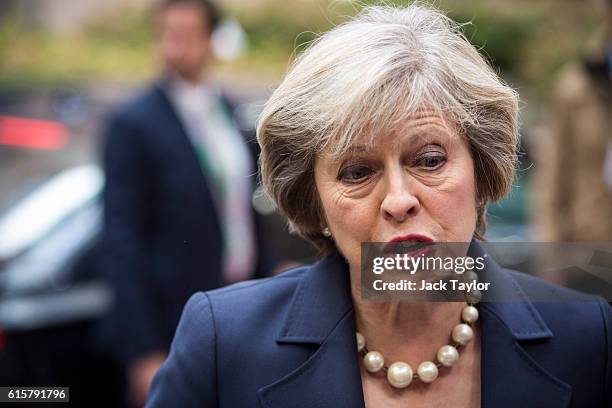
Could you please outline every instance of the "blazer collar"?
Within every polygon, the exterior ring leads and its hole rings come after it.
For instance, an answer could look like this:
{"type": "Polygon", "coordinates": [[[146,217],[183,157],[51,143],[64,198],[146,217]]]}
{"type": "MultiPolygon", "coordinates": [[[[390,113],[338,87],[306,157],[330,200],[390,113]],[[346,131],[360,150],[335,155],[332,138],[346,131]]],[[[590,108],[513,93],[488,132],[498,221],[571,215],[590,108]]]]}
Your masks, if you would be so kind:
{"type": "Polygon", "coordinates": [[[540,315],[535,307],[510,273],[499,266],[492,257],[488,256],[483,246],[473,240],[467,253],[473,258],[487,256],[486,268],[479,273],[482,282],[491,282],[490,290],[484,293],[480,307],[490,313],[495,314],[500,321],[505,325],[515,340],[532,340],[552,338],[553,334],[540,315]]]}
{"type": "Polygon", "coordinates": [[[312,266],[305,272],[296,289],[283,327],[277,339],[278,342],[322,344],[339,321],[353,307],[352,303],[348,267],[345,260],[339,253],[335,252],[312,266]]]}
{"type": "MultiPolygon", "coordinates": [[[[364,406],[359,366],[356,349],[354,316],[351,295],[348,267],[341,254],[335,253],[315,264],[305,271],[295,291],[287,316],[277,339],[277,343],[313,344],[320,345],[305,362],[288,375],[259,390],[260,400],[266,407],[364,406]]],[[[491,257],[481,276],[489,282],[496,292],[484,297],[481,306],[481,389],[482,407],[548,406],[567,407],[571,399],[571,387],[552,375],[537,363],[525,350],[521,342],[547,342],[553,337],[553,333],[509,272],[499,267],[491,257]],[[493,295],[515,300],[511,302],[487,302],[493,295]],[[521,387],[515,392],[507,392],[512,387],[521,387]]],[[[470,247],[470,255],[477,256],[486,252],[475,240],[470,247]]]]}

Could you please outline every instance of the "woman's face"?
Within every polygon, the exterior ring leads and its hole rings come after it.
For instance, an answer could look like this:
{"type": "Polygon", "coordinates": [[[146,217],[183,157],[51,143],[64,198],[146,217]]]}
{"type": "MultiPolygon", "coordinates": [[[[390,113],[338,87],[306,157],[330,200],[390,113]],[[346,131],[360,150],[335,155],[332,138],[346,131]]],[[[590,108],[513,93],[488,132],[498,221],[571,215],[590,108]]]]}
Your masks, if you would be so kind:
{"type": "Polygon", "coordinates": [[[476,193],[473,161],[466,140],[442,119],[431,112],[423,112],[407,121],[402,131],[392,134],[378,136],[370,149],[357,145],[343,157],[336,159],[323,154],[315,160],[315,181],[322,204],[327,225],[339,250],[347,259],[352,269],[360,266],[361,242],[386,242],[410,234],[416,234],[427,237],[436,242],[470,242],[475,229],[476,219],[476,193]]]}

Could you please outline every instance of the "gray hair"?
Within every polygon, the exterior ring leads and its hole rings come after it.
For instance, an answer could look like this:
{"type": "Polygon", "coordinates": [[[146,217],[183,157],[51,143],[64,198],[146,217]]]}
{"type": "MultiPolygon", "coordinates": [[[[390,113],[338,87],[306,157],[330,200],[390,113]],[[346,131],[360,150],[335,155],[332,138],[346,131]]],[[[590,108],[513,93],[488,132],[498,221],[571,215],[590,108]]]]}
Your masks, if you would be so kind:
{"type": "Polygon", "coordinates": [[[461,32],[461,27],[439,11],[427,6],[413,4],[403,8],[388,6],[367,7],[353,19],[320,36],[297,58],[286,76],[265,105],[258,124],[257,135],[261,150],[260,162],[263,185],[289,221],[292,229],[325,253],[334,248],[333,242],[321,234],[323,214],[314,179],[314,160],[321,151],[340,157],[358,140],[365,138],[372,143],[377,135],[396,131],[410,117],[425,107],[432,109],[456,125],[468,142],[475,165],[475,182],[477,187],[478,221],[475,227],[476,236],[481,237],[486,227],[485,206],[487,202],[499,200],[510,191],[514,175],[519,137],[518,94],[504,83],[461,32]]]}

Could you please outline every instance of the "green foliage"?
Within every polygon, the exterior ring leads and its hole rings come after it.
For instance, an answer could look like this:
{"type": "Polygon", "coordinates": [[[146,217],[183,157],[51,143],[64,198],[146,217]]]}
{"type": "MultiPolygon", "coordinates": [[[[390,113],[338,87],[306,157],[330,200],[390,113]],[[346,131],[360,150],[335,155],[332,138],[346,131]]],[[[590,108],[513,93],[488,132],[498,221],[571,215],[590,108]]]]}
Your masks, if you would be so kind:
{"type": "Polygon", "coordinates": [[[454,20],[460,23],[469,23],[463,25],[463,29],[464,33],[471,43],[475,46],[496,66],[505,71],[516,72],[520,67],[524,57],[524,49],[529,46],[528,40],[533,34],[534,30],[537,25],[537,20],[533,19],[500,17],[501,16],[489,16],[485,18],[481,17],[472,19],[467,16],[452,16],[454,20]]]}
{"type": "MultiPolygon", "coordinates": [[[[280,63],[285,65],[294,50],[301,50],[301,46],[315,39],[320,32],[324,32],[345,19],[342,15],[354,14],[368,4],[380,4],[379,0],[358,1],[357,5],[332,8],[327,8],[324,12],[337,20],[332,22],[321,17],[313,19],[296,18],[296,14],[284,8],[268,8],[265,12],[252,15],[239,16],[250,40],[249,58],[254,58],[258,55],[272,56],[271,64],[280,63]]],[[[470,14],[451,13],[451,17],[462,24],[465,35],[493,64],[501,69],[515,74],[519,73],[523,61],[525,48],[530,46],[529,40],[540,23],[539,17],[519,15],[512,17],[500,15],[479,13],[470,14]]],[[[385,4],[398,4],[407,5],[408,1],[386,1],[385,4]]]]}
{"type": "Polygon", "coordinates": [[[307,8],[296,8],[296,4],[279,4],[274,6],[262,7],[255,11],[251,10],[237,9],[231,13],[238,18],[249,39],[249,49],[247,54],[241,59],[243,63],[248,60],[256,62],[255,66],[278,74],[284,72],[292,55],[303,50],[305,46],[315,39],[322,33],[332,28],[335,23],[330,20],[330,16],[338,11],[327,7],[318,8],[312,5],[307,8]]]}
{"type": "MultiPolygon", "coordinates": [[[[122,79],[140,81],[155,75],[155,65],[151,14],[137,9],[121,8],[101,15],[89,24],[80,33],[64,34],[29,30],[11,19],[0,23],[0,82],[22,81],[32,83],[43,83],[122,79]]],[[[585,37],[580,31],[592,31],[594,24],[584,25],[594,17],[564,1],[568,8],[558,7],[556,0],[542,0],[536,3],[528,3],[522,0],[505,0],[493,3],[484,0],[458,1],[447,0],[437,5],[450,11],[452,18],[463,24],[464,33],[502,72],[542,94],[546,92],[554,70],[574,55],[573,51],[585,37]],[[551,15],[552,10],[559,14],[551,15]]],[[[223,68],[254,77],[278,77],[285,71],[293,54],[300,51],[321,33],[344,21],[365,5],[380,4],[381,0],[362,0],[349,3],[336,0],[288,1],[271,0],[260,0],[247,3],[233,2],[235,10],[228,10],[227,15],[235,16],[248,34],[249,50],[236,61],[224,64],[223,68]]],[[[407,5],[409,1],[387,0],[383,3],[407,5]]]]}
{"type": "Polygon", "coordinates": [[[153,74],[151,34],[146,16],[133,10],[123,10],[122,12],[100,17],[82,31],[77,33],[62,33],[52,32],[42,29],[28,29],[14,18],[0,23],[0,83],[5,85],[30,87],[85,82],[98,79],[120,79],[131,78],[137,81],[153,74]]]}

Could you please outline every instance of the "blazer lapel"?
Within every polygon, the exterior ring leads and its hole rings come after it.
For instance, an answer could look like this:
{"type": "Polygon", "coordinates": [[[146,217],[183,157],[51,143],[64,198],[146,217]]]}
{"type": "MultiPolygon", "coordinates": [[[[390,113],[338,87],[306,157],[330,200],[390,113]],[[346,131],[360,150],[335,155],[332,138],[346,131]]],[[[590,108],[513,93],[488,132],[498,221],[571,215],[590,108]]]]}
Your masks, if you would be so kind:
{"type": "Polygon", "coordinates": [[[302,365],[286,376],[271,384],[260,389],[259,395],[262,406],[270,408],[290,407],[294,408],[339,407],[364,407],[363,394],[358,363],[353,312],[350,291],[348,269],[340,255],[336,253],[315,265],[307,272],[297,288],[284,326],[277,340],[278,343],[302,344],[306,346],[318,345],[319,346],[302,365]]]}
{"type": "MultiPolygon", "coordinates": [[[[572,387],[551,374],[531,357],[526,350],[529,344],[549,342],[554,335],[541,317],[537,310],[508,271],[501,268],[490,256],[486,268],[481,274],[483,282],[491,282],[492,291],[483,295],[483,300],[480,306],[481,342],[481,404],[482,408],[545,407],[553,407],[560,408],[569,406],[571,401],[572,387]],[[493,302],[488,299],[520,299],[506,302],[493,302]]],[[[472,256],[480,256],[484,254],[482,247],[474,242],[471,247],[472,256]]]]}
{"type": "MultiPolygon", "coordinates": [[[[486,408],[510,408],[519,407],[526,408],[553,407],[560,408],[569,406],[571,399],[572,390],[570,386],[548,372],[530,357],[519,341],[502,321],[496,311],[500,307],[483,304],[481,308],[481,407],[486,408]]],[[[530,336],[537,337],[533,332],[530,336]]],[[[542,339],[547,338],[542,334],[542,339]]]]}
{"type": "MultiPolygon", "coordinates": [[[[201,188],[206,200],[212,203],[217,203],[219,199],[210,176],[203,170],[202,165],[195,148],[194,143],[169,96],[169,82],[165,78],[156,83],[154,90],[161,108],[166,120],[162,122],[170,125],[165,129],[161,130],[168,140],[168,144],[172,145],[172,151],[176,152],[177,156],[175,165],[179,165],[189,169],[189,175],[198,179],[199,183],[193,186],[201,188]]],[[[219,219],[219,210],[216,205],[212,205],[212,209],[217,215],[217,219],[219,219]]]]}
{"type": "Polygon", "coordinates": [[[183,160],[188,160],[191,166],[197,168],[202,180],[208,184],[207,176],[202,170],[201,164],[192,140],[185,125],[181,119],[170,97],[169,82],[165,79],[157,82],[155,86],[155,91],[158,97],[160,105],[163,107],[163,111],[166,115],[167,121],[172,124],[172,128],[174,131],[167,137],[171,137],[172,143],[179,146],[183,156],[183,160]]]}

